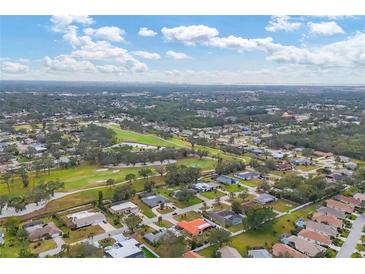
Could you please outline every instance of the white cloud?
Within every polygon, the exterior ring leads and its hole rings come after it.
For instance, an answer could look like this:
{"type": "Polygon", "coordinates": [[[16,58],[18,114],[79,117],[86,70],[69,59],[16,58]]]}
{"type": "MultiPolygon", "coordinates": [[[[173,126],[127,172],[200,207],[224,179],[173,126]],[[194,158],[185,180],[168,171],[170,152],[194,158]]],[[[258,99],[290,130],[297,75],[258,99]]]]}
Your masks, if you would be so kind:
{"type": "Polygon", "coordinates": [[[67,55],[60,55],[54,58],[51,58],[47,56],[44,59],[44,63],[46,67],[50,70],[54,71],[73,72],[83,71],[84,72],[92,72],[96,71],[95,65],[89,61],[77,60],[71,56],[67,55]]]}
{"type": "Polygon", "coordinates": [[[117,73],[124,73],[128,71],[123,67],[112,65],[108,64],[110,65],[102,65],[95,67],[102,73],[114,74],[117,73]]]}
{"type": "Polygon", "coordinates": [[[181,26],[173,28],[168,28],[164,27],[161,31],[163,34],[165,39],[169,41],[178,41],[190,46],[196,45],[197,44],[206,42],[219,35],[218,29],[213,28],[203,25],[192,25],[190,26],[181,26]]]}
{"type": "Polygon", "coordinates": [[[291,18],[288,16],[273,16],[271,20],[269,21],[269,25],[265,27],[266,30],[270,32],[284,31],[289,32],[293,31],[301,27],[302,23],[298,22],[291,22],[291,18]]]}
{"type": "Polygon", "coordinates": [[[143,51],[135,51],[131,53],[134,54],[136,56],[143,57],[141,58],[152,60],[156,60],[160,59],[160,55],[158,53],[143,51]]]}
{"type": "Polygon", "coordinates": [[[138,34],[141,36],[146,37],[152,37],[157,35],[157,32],[154,31],[149,29],[146,27],[141,27],[139,30],[138,34]]]}
{"type": "Polygon", "coordinates": [[[99,39],[102,39],[111,41],[120,42],[124,40],[125,31],[124,30],[114,26],[104,26],[106,27],[101,27],[97,29],[89,28],[85,29],[84,31],[87,35],[91,36],[92,35],[99,39]]]}
{"type": "Polygon", "coordinates": [[[56,32],[65,32],[65,31],[70,24],[74,23],[78,23],[84,25],[89,25],[93,23],[94,23],[93,19],[87,16],[81,16],[63,15],[56,15],[51,17],[51,21],[53,25],[52,30],[56,32]]]}
{"type": "Polygon", "coordinates": [[[1,63],[1,71],[5,73],[15,74],[19,74],[24,73],[29,71],[29,66],[25,65],[21,63],[13,62],[9,61],[5,61],[1,63]]]}
{"type": "Polygon", "coordinates": [[[328,22],[324,22],[316,23],[309,22],[308,24],[310,31],[311,34],[313,34],[328,35],[326,36],[337,34],[342,34],[345,32],[344,31],[336,22],[332,21],[328,22]]]}
{"type": "Polygon", "coordinates": [[[175,60],[191,59],[191,57],[184,53],[180,52],[176,52],[174,51],[170,50],[166,52],[166,56],[175,60]]]}

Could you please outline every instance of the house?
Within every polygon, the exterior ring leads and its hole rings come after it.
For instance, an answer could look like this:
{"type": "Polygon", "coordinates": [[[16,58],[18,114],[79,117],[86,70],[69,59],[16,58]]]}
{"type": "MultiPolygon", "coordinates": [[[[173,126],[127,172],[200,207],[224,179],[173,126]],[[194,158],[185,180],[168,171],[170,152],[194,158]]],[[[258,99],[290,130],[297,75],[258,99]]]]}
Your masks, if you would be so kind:
{"type": "Polygon", "coordinates": [[[302,253],[305,254],[310,257],[314,257],[321,253],[325,250],[323,247],[318,246],[315,244],[302,238],[293,235],[288,238],[288,239],[291,245],[293,245],[295,248],[296,249],[302,253]]]}
{"type": "Polygon", "coordinates": [[[127,239],[127,240],[115,243],[113,246],[105,248],[105,253],[106,257],[113,258],[145,258],[144,253],[142,249],[141,248],[141,243],[140,243],[136,240],[132,238],[133,239],[127,239]]]}
{"type": "Polygon", "coordinates": [[[165,230],[160,231],[156,233],[152,233],[152,232],[145,234],[144,237],[146,240],[152,244],[154,244],[158,243],[158,242],[167,232],[166,228],[165,230]]]}
{"type": "Polygon", "coordinates": [[[357,168],[357,164],[353,162],[347,162],[349,163],[345,163],[344,166],[345,167],[350,170],[355,170],[357,168]]]}
{"type": "Polygon", "coordinates": [[[345,213],[341,211],[331,208],[327,207],[321,207],[316,211],[319,212],[320,212],[326,215],[334,216],[335,217],[342,220],[343,219],[345,219],[345,213]]]}
{"type": "Polygon", "coordinates": [[[34,222],[26,224],[23,227],[26,232],[28,236],[29,241],[33,242],[38,241],[42,239],[48,238],[52,238],[63,235],[62,234],[62,230],[61,230],[52,222],[45,224],[42,222],[34,222]]]}
{"type": "Polygon", "coordinates": [[[313,154],[318,157],[323,157],[327,158],[333,156],[333,153],[329,152],[316,151],[315,150],[313,154]]]}
{"type": "Polygon", "coordinates": [[[272,248],[272,253],[275,257],[294,258],[308,258],[307,256],[303,254],[289,246],[281,243],[276,243],[272,248]]]}
{"type": "Polygon", "coordinates": [[[290,163],[286,162],[280,162],[276,164],[276,170],[284,172],[282,171],[289,171],[293,169],[292,165],[290,163]]]}
{"type": "Polygon", "coordinates": [[[240,179],[246,180],[250,180],[255,179],[260,177],[261,176],[257,173],[253,172],[238,172],[240,173],[235,173],[234,176],[240,179]]]}
{"type": "Polygon", "coordinates": [[[334,227],[338,229],[338,228],[342,228],[343,224],[342,220],[336,218],[336,217],[328,215],[326,215],[320,212],[313,213],[312,220],[317,222],[326,224],[334,227]]]}
{"type": "Polygon", "coordinates": [[[305,229],[303,229],[298,233],[298,237],[300,237],[308,241],[310,241],[318,245],[324,246],[328,246],[331,245],[332,241],[331,240],[328,236],[321,234],[317,232],[305,229]]]}
{"type": "Polygon", "coordinates": [[[237,225],[242,223],[243,222],[243,218],[241,215],[237,214],[232,211],[226,210],[220,210],[222,211],[210,212],[206,213],[213,219],[213,221],[225,227],[237,225]]]}
{"type": "Polygon", "coordinates": [[[225,246],[221,248],[216,252],[221,255],[219,256],[222,258],[242,258],[242,257],[238,251],[234,248],[227,246],[225,246]]]}
{"type": "Polygon", "coordinates": [[[228,185],[235,184],[236,184],[240,181],[236,179],[225,175],[220,175],[216,180],[220,183],[228,185]]]}
{"type": "Polygon", "coordinates": [[[307,158],[301,157],[303,158],[294,159],[290,161],[293,165],[305,165],[303,166],[311,165],[311,160],[307,158]]]}
{"type": "Polygon", "coordinates": [[[204,257],[193,251],[189,251],[183,254],[183,258],[204,258],[204,257]]]}
{"type": "Polygon", "coordinates": [[[336,200],[349,205],[355,207],[359,207],[360,205],[362,203],[353,197],[347,197],[343,195],[337,195],[333,198],[336,200]]]}
{"type": "Polygon", "coordinates": [[[361,193],[357,193],[352,196],[361,203],[365,201],[365,194],[361,193]]]}
{"type": "Polygon", "coordinates": [[[316,222],[312,221],[306,221],[306,229],[308,230],[315,231],[321,234],[328,236],[333,236],[333,237],[337,235],[337,229],[331,226],[316,222]]]}
{"type": "Polygon", "coordinates": [[[218,184],[214,183],[199,182],[194,184],[193,183],[192,188],[195,190],[199,192],[204,192],[211,191],[218,188],[219,186],[218,184]]]}
{"type": "Polygon", "coordinates": [[[265,193],[255,198],[255,201],[261,204],[267,204],[269,203],[277,200],[277,198],[269,194],[265,193]]]}
{"type": "Polygon", "coordinates": [[[73,229],[75,229],[83,227],[97,224],[102,222],[106,222],[106,218],[103,213],[97,212],[81,211],[83,212],[79,212],[67,215],[67,225],[73,229]]]}
{"type": "Polygon", "coordinates": [[[272,258],[272,255],[265,249],[253,249],[248,251],[248,255],[253,258],[272,258]]]}
{"type": "Polygon", "coordinates": [[[354,207],[350,205],[342,203],[332,199],[330,199],[326,201],[326,203],[327,207],[331,208],[347,213],[352,213],[354,211],[354,207]]]}
{"type": "Polygon", "coordinates": [[[189,233],[190,235],[195,236],[199,234],[205,230],[211,227],[212,227],[212,225],[204,220],[204,219],[199,218],[191,221],[183,221],[177,222],[177,226],[182,229],[189,233]]]}
{"type": "Polygon", "coordinates": [[[109,209],[109,211],[113,214],[119,214],[117,215],[126,214],[136,214],[140,211],[139,210],[138,206],[133,203],[128,201],[128,202],[121,203],[114,205],[112,205],[109,209]]]}
{"type": "Polygon", "coordinates": [[[151,208],[155,207],[163,203],[169,202],[168,201],[168,200],[162,196],[158,195],[153,195],[145,197],[142,198],[142,202],[151,208]]]}

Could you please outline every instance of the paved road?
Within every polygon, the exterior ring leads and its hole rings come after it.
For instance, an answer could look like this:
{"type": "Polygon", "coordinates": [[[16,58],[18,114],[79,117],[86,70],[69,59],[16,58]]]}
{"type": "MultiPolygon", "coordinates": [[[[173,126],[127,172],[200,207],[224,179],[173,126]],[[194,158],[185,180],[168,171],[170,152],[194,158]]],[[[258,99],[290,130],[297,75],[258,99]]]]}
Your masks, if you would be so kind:
{"type": "Polygon", "coordinates": [[[349,235],[347,239],[337,254],[336,258],[350,258],[351,256],[355,251],[356,246],[361,236],[362,231],[365,224],[365,214],[358,216],[358,218],[354,221],[349,235]]]}

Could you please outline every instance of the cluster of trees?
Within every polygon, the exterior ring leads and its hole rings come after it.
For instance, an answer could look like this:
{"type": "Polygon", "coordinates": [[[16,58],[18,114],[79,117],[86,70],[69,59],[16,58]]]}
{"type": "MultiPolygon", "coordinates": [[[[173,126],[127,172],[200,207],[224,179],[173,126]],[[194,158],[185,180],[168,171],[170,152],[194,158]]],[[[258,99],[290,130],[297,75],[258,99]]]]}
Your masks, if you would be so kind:
{"type": "Polygon", "coordinates": [[[215,169],[215,172],[220,175],[225,174],[227,174],[239,171],[244,170],[246,167],[245,163],[241,161],[229,162],[231,161],[224,161],[221,159],[219,159],[215,169]]]}
{"type": "Polygon", "coordinates": [[[353,158],[365,160],[365,120],[364,118],[360,125],[348,125],[334,128],[332,127],[318,129],[304,133],[303,132],[284,135],[278,135],[267,140],[268,144],[274,147],[282,147],[287,144],[291,144],[297,146],[311,148],[316,150],[329,151],[339,155],[344,155],[353,158]]]}
{"type": "Polygon", "coordinates": [[[274,213],[272,208],[268,207],[251,207],[246,213],[245,224],[249,230],[256,230],[260,229],[264,226],[267,225],[272,225],[275,219],[275,213],[274,213]]]}
{"type": "Polygon", "coordinates": [[[111,129],[102,126],[98,126],[98,125],[92,123],[82,129],[82,132],[80,138],[80,142],[90,143],[91,142],[97,145],[102,147],[109,146],[115,143],[116,141],[115,132],[111,129]]]}
{"type": "Polygon", "coordinates": [[[275,185],[275,187],[283,191],[274,194],[280,196],[283,198],[288,199],[294,201],[298,203],[305,203],[311,201],[315,201],[328,195],[333,195],[337,192],[343,188],[342,183],[332,184],[329,188],[327,185],[324,178],[320,176],[315,177],[311,177],[307,179],[300,176],[292,175],[287,175],[278,181],[275,185]]]}
{"type": "Polygon", "coordinates": [[[142,163],[146,164],[148,162],[160,161],[161,163],[166,160],[176,159],[180,159],[186,157],[194,151],[186,149],[166,149],[154,151],[150,150],[146,151],[135,152],[127,150],[124,148],[119,148],[105,151],[100,151],[100,154],[98,156],[98,162],[103,165],[111,164],[116,165],[120,163],[130,164],[134,165],[137,163],[142,163]]]}
{"type": "Polygon", "coordinates": [[[189,167],[183,165],[179,166],[175,165],[168,165],[166,168],[167,173],[165,179],[166,183],[169,185],[188,185],[197,181],[201,175],[201,168],[189,167]]]}
{"type": "Polygon", "coordinates": [[[25,195],[18,195],[10,197],[6,195],[0,195],[0,215],[5,206],[9,208],[14,208],[16,212],[23,211],[28,203],[35,203],[37,204],[43,201],[49,200],[50,198],[54,196],[55,191],[64,187],[64,183],[57,180],[58,181],[50,181],[46,183],[41,183],[36,186],[32,189],[25,195]]]}

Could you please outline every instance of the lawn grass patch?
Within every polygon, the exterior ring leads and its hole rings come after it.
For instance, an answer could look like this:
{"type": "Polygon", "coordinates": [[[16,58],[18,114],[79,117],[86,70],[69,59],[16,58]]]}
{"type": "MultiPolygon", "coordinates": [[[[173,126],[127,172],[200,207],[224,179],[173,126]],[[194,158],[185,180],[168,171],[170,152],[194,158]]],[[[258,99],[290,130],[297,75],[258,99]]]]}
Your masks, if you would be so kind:
{"type": "Polygon", "coordinates": [[[33,243],[32,242],[29,246],[31,252],[35,254],[37,254],[41,253],[45,251],[51,250],[56,248],[57,246],[54,240],[52,239],[46,239],[48,240],[43,240],[33,243]]]}
{"type": "Polygon", "coordinates": [[[240,192],[246,189],[245,187],[239,184],[233,184],[227,185],[221,184],[221,186],[220,186],[223,190],[231,192],[240,192]]]}
{"type": "Polygon", "coordinates": [[[201,214],[195,211],[189,211],[189,212],[175,216],[174,219],[178,221],[191,221],[198,218],[202,218],[201,214]]]}
{"type": "Polygon", "coordinates": [[[298,205],[291,202],[284,200],[278,200],[274,202],[269,204],[268,206],[272,207],[274,210],[282,212],[286,212],[294,208],[294,207],[298,205]]]}
{"type": "Polygon", "coordinates": [[[218,198],[216,197],[221,197],[226,195],[222,192],[218,190],[211,190],[213,191],[201,192],[200,195],[201,195],[209,199],[210,200],[218,198]]]}
{"type": "Polygon", "coordinates": [[[69,230],[68,235],[70,236],[65,238],[64,237],[64,241],[69,244],[77,242],[88,238],[92,238],[92,237],[105,232],[99,225],[93,225],[91,226],[80,228],[76,230],[69,230]]]}
{"type": "Polygon", "coordinates": [[[166,228],[170,228],[174,225],[172,223],[166,220],[161,220],[163,221],[158,221],[154,223],[160,227],[166,228]]]}

